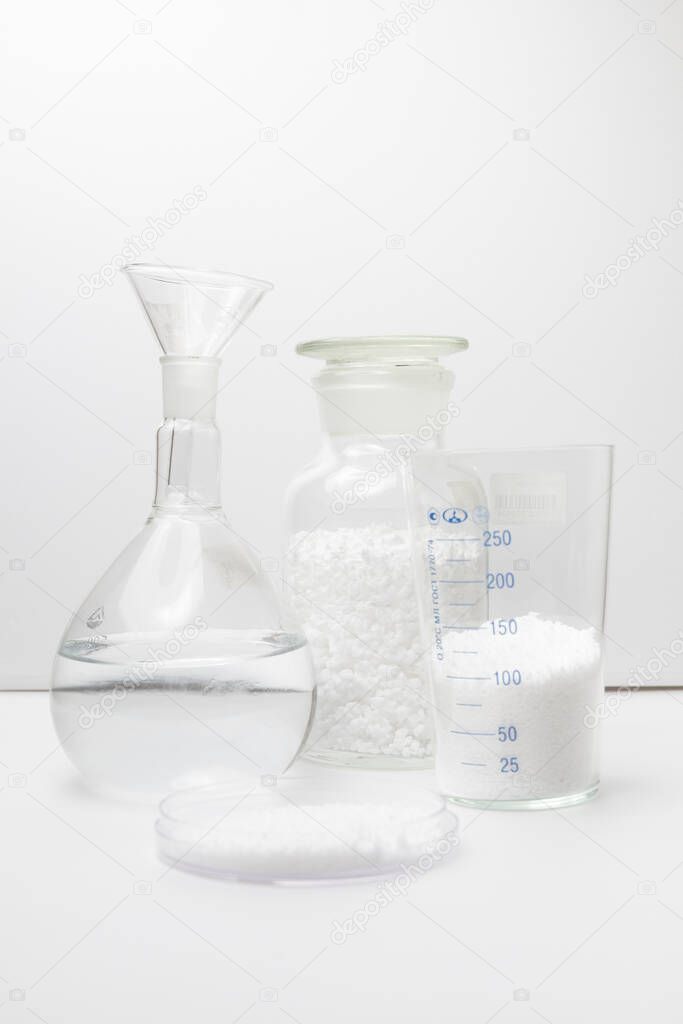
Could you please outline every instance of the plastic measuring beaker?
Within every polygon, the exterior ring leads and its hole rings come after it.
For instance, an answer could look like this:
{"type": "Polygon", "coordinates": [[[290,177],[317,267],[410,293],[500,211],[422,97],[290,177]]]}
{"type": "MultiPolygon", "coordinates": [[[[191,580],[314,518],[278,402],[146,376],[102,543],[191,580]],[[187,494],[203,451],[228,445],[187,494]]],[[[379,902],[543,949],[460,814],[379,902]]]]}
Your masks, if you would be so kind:
{"type": "Polygon", "coordinates": [[[440,791],[465,804],[503,808],[558,807],[582,802],[595,794],[599,784],[598,739],[593,710],[603,697],[602,646],[611,481],[612,449],[608,446],[526,450],[415,453],[410,483],[415,560],[425,639],[430,647],[436,726],[436,769],[440,791]]]}

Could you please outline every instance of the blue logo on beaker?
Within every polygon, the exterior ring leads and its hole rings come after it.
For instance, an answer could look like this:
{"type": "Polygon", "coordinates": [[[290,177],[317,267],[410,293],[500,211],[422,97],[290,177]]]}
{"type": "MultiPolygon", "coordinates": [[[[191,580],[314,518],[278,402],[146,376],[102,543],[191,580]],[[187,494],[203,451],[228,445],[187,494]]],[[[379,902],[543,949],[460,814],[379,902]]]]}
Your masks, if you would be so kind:
{"type": "Polygon", "coordinates": [[[447,522],[453,524],[459,524],[465,521],[468,517],[467,511],[461,508],[453,508],[445,509],[442,514],[442,518],[447,522]]]}
{"type": "Polygon", "coordinates": [[[432,508],[428,511],[427,515],[430,522],[436,522],[439,518],[439,513],[437,509],[432,508]]]}

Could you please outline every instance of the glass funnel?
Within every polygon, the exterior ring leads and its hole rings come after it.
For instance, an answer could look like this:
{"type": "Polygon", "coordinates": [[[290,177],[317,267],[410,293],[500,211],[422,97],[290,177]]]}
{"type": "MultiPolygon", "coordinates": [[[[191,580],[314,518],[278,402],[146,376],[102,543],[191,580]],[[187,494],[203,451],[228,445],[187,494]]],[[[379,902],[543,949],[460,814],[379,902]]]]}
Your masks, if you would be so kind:
{"type": "Polygon", "coordinates": [[[141,530],[94,587],[67,628],[56,658],[51,700],[54,723],[64,749],[91,786],[118,794],[156,796],[180,787],[233,780],[236,775],[280,775],[295,758],[307,734],[315,699],[311,662],[304,637],[285,620],[278,597],[251,549],[232,529],[222,509],[220,491],[220,435],[214,418],[220,355],[230,337],[270,287],[269,283],[226,273],[134,264],[126,271],[162,348],[163,420],[157,434],[156,490],[152,512],[141,530]]]}

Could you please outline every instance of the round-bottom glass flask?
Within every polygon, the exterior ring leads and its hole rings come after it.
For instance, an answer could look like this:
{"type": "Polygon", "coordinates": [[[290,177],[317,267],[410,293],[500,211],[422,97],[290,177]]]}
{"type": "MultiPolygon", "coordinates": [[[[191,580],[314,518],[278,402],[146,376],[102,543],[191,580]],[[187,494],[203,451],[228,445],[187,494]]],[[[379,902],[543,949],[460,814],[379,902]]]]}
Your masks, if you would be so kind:
{"type": "Polygon", "coordinates": [[[298,354],[325,359],[324,369],[314,379],[323,431],[323,447],[318,459],[291,484],[287,502],[286,591],[296,618],[303,624],[316,670],[317,708],[306,756],[328,763],[373,768],[419,768],[431,765],[433,754],[433,705],[430,692],[428,659],[420,627],[403,470],[416,450],[439,445],[442,432],[458,411],[450,399],[454,377],[438,360],[468,347],[464,339],[436,337],[386,337],[378,338],[336,338],[302,343],[298,354]]]}
{"type": "Polygon", "coordinates": [[[269,286],[265,283],[229,274],[137,265],[127,269],[163,350],[164,421],[157,434],[157,470],[155,503],[146,524],[99,581],[69,624],[56,657],[51,699],[53,719],[64,750],[91,786],[118,795],[155,797],[183,787],[233,781],[235,777],[279,775],[294,760],[305,738],[315,702],[312,668],[305,637],[286,620],[279,598],[248,546],[230,527],[220,501],[220,438],[214,415],[220,350],[269,286]]]}

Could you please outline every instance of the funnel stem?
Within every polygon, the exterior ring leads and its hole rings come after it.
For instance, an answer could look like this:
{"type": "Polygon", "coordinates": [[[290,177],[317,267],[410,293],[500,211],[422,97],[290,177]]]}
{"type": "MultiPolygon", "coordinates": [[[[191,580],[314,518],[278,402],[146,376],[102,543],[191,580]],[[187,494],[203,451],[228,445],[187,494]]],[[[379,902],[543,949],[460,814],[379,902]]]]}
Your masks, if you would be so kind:
{"type": "Polygon", "coordinates": [[[164,420],[157,434],[157,482],[154,509],[195,514],[220,508],[220,436],[215,419],[215,409],[219,360],[207,358],[162,357],[164,412],[164,420]]]}

